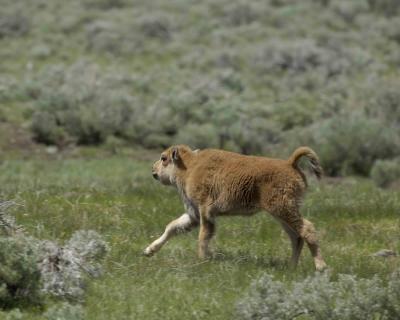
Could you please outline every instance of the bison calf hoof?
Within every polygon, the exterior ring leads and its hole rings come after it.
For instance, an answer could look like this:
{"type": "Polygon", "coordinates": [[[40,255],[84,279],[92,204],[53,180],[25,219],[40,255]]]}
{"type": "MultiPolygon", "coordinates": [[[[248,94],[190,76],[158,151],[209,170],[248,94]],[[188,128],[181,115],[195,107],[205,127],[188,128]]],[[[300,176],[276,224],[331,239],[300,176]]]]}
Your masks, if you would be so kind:
{"type": "Polygon", "coordinates": [[[148,256],[146,257],[150,257],[156,252],[154,251],[149,247],[148,247],[143,251],[143,255],[148,256]]]}
{"type": "Polygon", "coordinates": [[[321,272],[327,269],[328,268],[327,264],[323,261],[319,261],[321,262],[317,262],[315,267],[316,269],[316,271],[321,272]]]}

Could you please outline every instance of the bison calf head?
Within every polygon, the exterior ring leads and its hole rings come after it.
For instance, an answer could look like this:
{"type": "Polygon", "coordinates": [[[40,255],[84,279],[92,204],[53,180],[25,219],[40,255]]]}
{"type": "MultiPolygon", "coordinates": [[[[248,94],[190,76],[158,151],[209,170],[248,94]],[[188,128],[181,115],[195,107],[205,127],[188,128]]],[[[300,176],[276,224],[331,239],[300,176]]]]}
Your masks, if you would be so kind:
{"type": "Polygon", "coordinates": [[[186,170],[186,166],[189,160],[195,153],[188,146],[182,145],[172,146],[167,149],[161,153],[160,159],[156,161],[153,165],[152,170],[153,177],[158,180],[165,185],[175,185],[177,177],[181,173],[186,170]]]}

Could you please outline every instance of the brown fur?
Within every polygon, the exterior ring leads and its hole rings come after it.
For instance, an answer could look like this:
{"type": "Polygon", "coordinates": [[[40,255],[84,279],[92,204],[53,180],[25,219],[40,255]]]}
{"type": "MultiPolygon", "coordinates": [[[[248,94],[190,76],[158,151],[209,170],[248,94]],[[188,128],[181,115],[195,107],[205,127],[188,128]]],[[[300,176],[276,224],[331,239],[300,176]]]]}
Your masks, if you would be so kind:
{"type": "Polygon", "coordinates": [[[314,259],[316,270],[323,270],[326,265],[321,255],[317,240],[316,233],[312,223],[302,217],[299,211],[302,199],[307,186],[306,177],[298,166],[298,161],[303,157],[307,158],[315,175],[320,178],[323,173],[317,156],[314,151],[307,147],[301,147],[295,150],[288,160],[272,159],[264,157],[248,156],[222,150],[210,149],[192,151],[189,147],[182,145],[170,147],[162,153],[161,158],[153,166],[153,176],[163,184],[176,186],[185,204],[186,212],[179,218],[171,222],[167,227],[163,235],[146,248],[145,254],[150,255],[158,251],[169,238],[181,231],[186,231],[200,224],[198,255],[202,258],[208,256],[208,244],[215,232],[215,217],[222,215],[232,215],[236,214],[249,215],[261,210],[265,210],[275,217],[282,225],[291,240],[293,252],[292,257],[293,265],[297,264],[304,242],[308,245],[314,259]]]}

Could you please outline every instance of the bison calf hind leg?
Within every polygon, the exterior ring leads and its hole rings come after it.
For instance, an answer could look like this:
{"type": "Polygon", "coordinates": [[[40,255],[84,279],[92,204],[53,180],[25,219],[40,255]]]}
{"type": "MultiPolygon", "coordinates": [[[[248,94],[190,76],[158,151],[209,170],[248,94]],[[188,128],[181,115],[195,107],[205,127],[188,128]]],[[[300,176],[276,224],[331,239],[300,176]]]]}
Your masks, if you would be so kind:
{"type": "Polygon", "coordinates": [[[313,224],[309,220],[302,218],[298,210],[294,210],[290,212],[286,211],[274,215],[281,223],[284,229],[289,236],[292,244],[292,263],[296,266],[298,262],[300,255],[304,242],[306,242],[309,249],[314,260],[315,267],[317,271],[323,271],[327,266],[322,257],[320,248],[318,243],[317,234],[313,224]]]}
{"type": "Polygon", "coordinates": [[[280,220],[280,222],[283,228],[288,235],[290,239],[292,248],[292,252],[291,263],[293,267],[296,267],[298,263],[300,255],[301,255],[302,249],[304,245],[304,239],[300,236],[298,232],[297,232],[288,224],[284,221],[280,220]]]}

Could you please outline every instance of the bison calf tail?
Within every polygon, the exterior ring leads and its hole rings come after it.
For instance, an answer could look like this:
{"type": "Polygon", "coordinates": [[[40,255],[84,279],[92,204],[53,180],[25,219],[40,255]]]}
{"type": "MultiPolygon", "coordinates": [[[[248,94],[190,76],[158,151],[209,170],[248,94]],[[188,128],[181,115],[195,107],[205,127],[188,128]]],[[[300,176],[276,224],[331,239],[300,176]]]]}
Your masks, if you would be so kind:
{"type": "Polygon", "coordinates": [[[288,161],[294,168],[298,170],[298,162],[303,156],[307,157],[311,166],[311,168],[313,172],[319,180],[321,178],[323,171],[319,161],[319,159],[317,155],[311,148],[307,147],[298,147],[293,153],[288,160],[288,161]]]}

